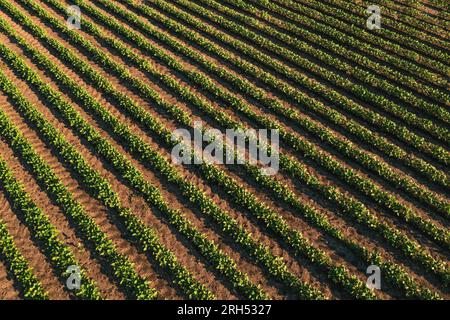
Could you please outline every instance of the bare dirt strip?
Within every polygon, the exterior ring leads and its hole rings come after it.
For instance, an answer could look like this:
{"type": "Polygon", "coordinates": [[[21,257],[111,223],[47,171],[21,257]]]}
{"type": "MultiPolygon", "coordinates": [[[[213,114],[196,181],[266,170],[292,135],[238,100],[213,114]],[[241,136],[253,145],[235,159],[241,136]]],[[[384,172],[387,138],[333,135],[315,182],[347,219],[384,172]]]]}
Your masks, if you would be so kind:
{"type": "MultiPolygon", "coordinates": [[[[58,113],[8,66],[0,59],[0,67],[25,96],[68,141],[73,144],[89,165],[102,175],[118,195],[122,205],[128,208],[148,226],[154,228],[165,247],[174,253],[180,263],[220,299],[238,299],[243,298],[232,286],[228,279],[217,272],[188,239],[170,224],[166,216],[152,205],[122,178],[112,165],[98,155],[91,145],[70,128],[58,113]]],[[[236,262],[237,268],[274,299],[295,299],[297,294],[276,280],[239,245],[234,242],[212,219],[207,217],[183,195],[180,189],[140,159],[101,119],[85,110],[83,104],[44,70],[40,70],[18,45],[0,32],[0,41],[17,54],[56,91],[61,93],[92,127],[98,132],[140,172],[145,180],[157,187],[171,208],[178,209],[200,231],[236,262]]],[[[143,253],[124,233],[117,217],[91,195],[72,172],[0,91],[0,106],[37,152],[52,168],[74,197],[112,241],[119,252],[124,255],[133,263],[138,274],[149,280],[158,293],[160,299],[182,299],[186,296],[173,282],[172,277],[157,265],[151,256],[143,253]]],[[[273,254],[281,258],[291,272],[303,282],[310,284],[331,299],[348,299],[348,293],[331,281],[324,270],[306,259],[295,254],[283,240],[271,231],[248,210],[236,205],[231,197],[221,188],[204,180],[198,168],[191,166],[176,166],[177,171],[202,191],[222,210],[241,224],[252,236],[255,241],[268,247],[273,254]]],[[[449,221],[436,213],[417,199],[337,151],[290,120],[270,110],[260,102],[253,99],[216,76],[208,74],[203,67],[156,41],[136,28],[129,26],[147,41],[172,56],[188,70],[210,76],[216,86],[244,101],[256,115],[263,115],[280,122],[286,130],[311,143],[314,147],[337,160],[340,165],[353,171],[395,197],[399,203],[411,209],[422,219],[429,219],[435,225],[445,230],[449,228],[449,221]]],[[[126,295],[112,278],[108,266],[96,255],[76,229],[49,197],[8,145],[0,138],[0,148],[2,155],[37,205],[42,208],[59,231],[61,240],[72,250],[81,265],[98,285],[102,295],[108,299],[127,299],[126,295]]],[[[389,245],[376,234],[350,218],[342,216],[336,203],[317,193],[286,173],[280,172],[274,178],[290,188],[298,199],[326,216],[346,237],[371,250],[377,251],[385,258],[402,266],[418,284],[447,298],[449,292],[436,277],[389,245]]],[[[310,224],[296,209],[276,199],[270,191],[254,182],[240,166],[220,166],[226,173],[254,195],[272,211],[284,219],[289,227],[299,231],[316,247],[324,251],[338,265],[344,266],[363,283],[366,279],[366,263],[352,253],[350,249],[310,224]]],[[[448,202],[448,192],[416,173],[319,116],[303,109],[284,95],[277,92],[228,63],[142,16],[139,20],[149,22],[158,30],[178,41],[232,74],[250,81],[284,106],[299,111],[301,116],[330,129],[335,136],[353,143],[354,148],[361,150],[387,164],[397,174],[413,178],[413,182],[434,192],[438,198],[448,202]]],[[[368,208],[371,213],[396,230],[400,230],[433,256],[447,262],[449,258],[448,250],[400,219],[393,216],[391,212],[326,170],[316,162],[305,158],[283,142],[280,150],[308,167],[309,172],[319,179],[322,184],[335,186],[346,196],[357,200],[368,208]]],[[[148,145],[170,161],[170,149],[157,137],[140,124],[113,99],[88,82],[19,23],[4,12],[0,12],[0,17],[8,22],[20,36],[46,56],[148,145]]],[[[61,279],[51,272],[52,268],[16,212],[11,209],[5,195],[0,191],[0,216],[6,224],[18,247],[49,294],[51,299],[68,299],[70,295],[61,279]]],[[[16,1],[17,8],[48,34],[89,64],[96,71],[110,81],[118,91],[124,93],[172,131],[180,127],[168,113],[92,60],[90,55],[35,16],[33,12],[16,1]]],[[[82,18],[96,25],[107,35],[131,46],[133,51],[153,64],[157,71],[170,76],[196,96],[233,119],[256,129],[259,124],[230,108],[226,102],[201,89],[191,80],[96,21],[87,14],[82,18]]],[[[108,54],[114,62],[126,66],[133,77],[141,80],[165,100],[181,109],[195,119],[214,127],[220,127],[215,121],[188,101],[183,100],[174,90],[140,70],[105,44],[81,29],[79,33],[83,38],[108,54]]],[[[386,138],[392,143],[445,171],[445,167],[390,135],[378,132],[377,128],[343,112],[347,116],[386,138]]],[[[20,293],[10,278],[4,264],[0,259],[0,299],[19,299],[20,293]]],[[[331,108],[335,107],[313,92],[299,86],[272,70],[262,67],[266,71],[331,108]]],[[[403,293],[396,288],[387,285],[375,294],[382,299],[403,299],[403,293]]],[[[372,107],[350,95],[344,90],[324,82],[330,89],[349,97],[358,104],[368,108],[372,107]]],[[[35,2],[53,16],[63,21],[63,17],[42,1],[35,2]]],[[[206,37],[237,57],[240,53],[210,37],[206,37]]],[[[116,17],[94,1],[87,1],[106,16],[116,17]]],[[[232,35],[223,28],[200,18],[206,24],[232,35]]],[[[426,134],[412,128],[408,128],[434,142],[441,144],[426,134]]],[[[385,116],[399,123],[394,117],[381,112],[385,116]]],[[[129,9],[126,5],[116,4],[118,8],[129,9]]],[[[296,69],[288,62],[279,60],[287,66],[296,69]]],[[[308,76],[316,78],[306,70],[308,76]]],[[[276,55],[265,52],[277,59],[276,55]]]]}

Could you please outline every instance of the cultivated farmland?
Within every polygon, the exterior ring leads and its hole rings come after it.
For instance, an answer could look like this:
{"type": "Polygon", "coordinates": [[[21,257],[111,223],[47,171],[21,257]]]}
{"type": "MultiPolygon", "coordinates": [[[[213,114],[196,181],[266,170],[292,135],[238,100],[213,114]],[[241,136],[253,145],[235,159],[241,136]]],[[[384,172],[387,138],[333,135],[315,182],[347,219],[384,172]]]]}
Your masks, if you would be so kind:
{"type": "MultiPolygon", "coordinates": [[[[88,0],[0,0],[0,299],[450,299],[450,153],[450,97],[448,80],[450,73],[450,13],[448,0],[351,0],[88,0]],[[241,163],[219,164],[215,163],[179,164],[173,160],[173,151],[180,141],[172,138],[176,129],[192,131],[201,122],[204,131],[210,129],[225,130],[271,129],[279,132],[278,169],[270,176],[260,164],[246,159],[241,163]],[[369,6],[380,7],[381,28],[370,29],[367,24],[369,6]],[[76,29],[70,21],[75,5],[82,19],[76,29]]],[[[201,149],[183,153],[191,160],[198,159],[201,149]]]]}

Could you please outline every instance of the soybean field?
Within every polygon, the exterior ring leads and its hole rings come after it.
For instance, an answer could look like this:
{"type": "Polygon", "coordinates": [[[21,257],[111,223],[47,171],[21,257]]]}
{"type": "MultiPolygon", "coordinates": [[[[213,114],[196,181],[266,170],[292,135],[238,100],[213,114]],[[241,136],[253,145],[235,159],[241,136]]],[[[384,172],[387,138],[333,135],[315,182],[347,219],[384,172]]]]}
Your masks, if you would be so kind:
{"type": "Polygon", "coordinates": [[[298,300],[308,299],[347,300],[450,299],[450,3],[446,0],[245,0],[0,0],[0,299],[173,300],[298,300]],[[222,138],[229,129],[238,132],[277,132],[277,146],[243,135],[244,149],[230,151],[222,138]],[[173,132],[200,134],[200,145],[180,150],[185,162],[174,161],[174,151],[182,144],[173,132]],[[247,158],[252,141],[277,164],[270,174],[261,162],[247,158]],[[213,145],[215,160],[237,156],[234,162],[196,161],[213,145]]]}

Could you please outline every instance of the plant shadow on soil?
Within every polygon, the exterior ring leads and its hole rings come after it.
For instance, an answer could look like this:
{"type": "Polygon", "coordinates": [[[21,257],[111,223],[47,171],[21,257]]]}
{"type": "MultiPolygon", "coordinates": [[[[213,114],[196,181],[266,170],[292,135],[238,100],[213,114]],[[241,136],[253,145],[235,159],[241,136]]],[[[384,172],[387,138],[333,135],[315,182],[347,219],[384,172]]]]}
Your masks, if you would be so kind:
{"type": "MultiPolygon", "coordinates": [[[[199,114],[201,114],[200,111],[199,114]]],[[[87,145],[86,142],[85,145],[87,145]]],[[[109,132],[108,129],[107,131],[109,132]]],[[[70,66],[69,65],[69,67],[70,67],[70,66]]],[[[92,153],[92,150],[91,151],[92,153]]],[[[153,211],[154,211],[154,210],[153,209],[153,211]]]]}

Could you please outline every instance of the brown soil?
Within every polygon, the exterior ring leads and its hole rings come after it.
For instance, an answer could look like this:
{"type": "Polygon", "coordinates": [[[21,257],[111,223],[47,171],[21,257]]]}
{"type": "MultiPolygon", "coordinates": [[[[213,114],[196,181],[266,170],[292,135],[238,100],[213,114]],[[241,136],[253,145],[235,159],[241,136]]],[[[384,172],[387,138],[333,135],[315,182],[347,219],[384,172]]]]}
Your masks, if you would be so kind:
{"type": "MultiPolygon", "coordinates": [[[[55,273],[51,272],[52,268],[47,258],[35,243],[31,234],[23,220],[21,219],[22,215],[14,210],[13,210],[10,202],[3,193],[3,188],[1,188],[0,198],[1,218],[6,225],[11,236],[13,237],[15,244],[33,270],[33,272],[49,295],[50,298],[57,299],[67,299],[70,295],[64,289],[64,283],[60,281],[55,273]]],[[[29,177],[25,172],[21,172],[18,160],[11,156],[7,146],[0,140],[0,146],[2,149],[2,156],[8,163],[11,169],[15,171],[15,175],[23,184],[29,177]]],[[[39,191],[35,187],[35,192],[30,195],[35,203],[41,208],[46,195],[39,191]]],[[[31,183],[26,187],[32,187],[31,183]]]]}
{"type": "MultiPolygon", "coordinates": [[[[365,172],[366,170],[362,171],[362,168],[347,160],[347,163],[341,162],[344,167],[351,167],[356,168],[356,172],[357,172],[364,177],[368,177],[370,176],[371,179],[375,179],[376,184],[386,189],[386,188],[392,192],[397,193],[398,193],[398,190],[392,188],[389,184],[382,181],[378,178],[372,174],[366,174],[365,172]]],[[[424,212],[422,208],[420,207],[414,207],[414,210],[419,213],[420,216],[427,218],[429,218],[429,216],[428,212],[424,212]]],[[[440,225],[439,221],[441,220],[438,216],[436,219],[432,221],[438,224],[436,225],[440,225]]],[[[406,201],[399,197],[399,201],[407,205],[408,206],[410,206],[410,204],[404,202],[406,201]]],[[[319,147],[320,148],[324,148],[323,143],[318,143],[315,145],[319,147]]],[[[227,110],[226,109],[227,114],[231,115],[229,116],[234,116],[234,115],[231,111],[227,110]]],[[[255,108],[256,109],[252,110],[258,113],[263,113],[262,109],[261,111],[255,108]]],[[[309,135],[305,137],[309,140],[314,139],[309,135]]],[[[414,205],[418,204],[416,203],[418,202],[413,199],[412,198],[413,204],[414,205]]],[[[393,168],[393,170],[400,173],[400,172],[397,168],[393,168]]],[[[216,102],[212,101],[213,106],[217,106],[216,102]]],[[[335,133],[342,138],[346,139],[338,133],[334,132],[335,133]]],[[[325,149],[329,152],[330,148],[325,146],[325,149]]],[[[287,128],[287,130],[292,132],[291,128],[287,128]]],[[[221,86],[221,83],[216,85],[221,86]]],[[[335,152],[334,152],[335,155],[339,153],[335,152]]],[[[165,72],[169,74],[170,71],[165,72]]],[[[267,109],[263,111],[267,112],[267,109]]],[[[241,120],[245,120],[242,117],[241,120]]],[[[407,198],[411,200],[411,197],[407,198]]],[[[189,87],[189,84],[186,85],[189,87]]],[[[343,158],[341,155],[341,159],[343,158]]],[[[242,98],[241,96],[238,97],[242,98]]],[[[185,84],[184,81],[183,84],[185,84]]],[[[192,89],[192,87],[189,88],[192,89]]]]}
{"type": "MultiPolygon", "coordinates": [[[[97,155],[88,142],[78,136],[27,83],[19,79],[9,67],[0,61],[2,70],[46,118],[74,145],[90,166],[106,179],[117,194],[123,206],[128,208],[148,226],[155,229],[162,243],[174,253],[179,262],[220,299],[238,299],[245,298],[233,288],[227,278],[218,273],[187,238],[171,225],[166,216],[145,200],[143,196],[118,174],[111,165],[97,155]]],[[[139,171],[147,182],[157,187],[171,208],[179,210],[194,226],[236,262],[237,267],[274,299],[297,299],[296,293],[271,277],[267,270],[229,237],[211,218],[207,217],[181,193],[179,187],[171,183],[160,173],[155,171],[135,154],[96,116],[85,111],[82,104],[48,75],[34,66],[33,68],[52,88],[61,93],[92,126],[98,132],[139,171]]],[[[74,197],[112,241],[120,253],[124,255],[133,263],[138,274],[149,280],[161,299],[184,299],[184,295],[167,272],[158,266],[151,256],[141,252],[140,248],[124,231],[123,226],[115,214],[94,198],[86,187],[78,182],[78,178],[46,144],[32,126],[23,119],[1,92],[0,105],[36,150],[50,165],[74,197]]],[[[234,219],[252,235],[253,240],[268,247],[275,256],[280,257],[295,276],[323,292],[329,299],[347,299],[349,294],[329,280],[325,270],[297,255],[275,234],[249,212],[235,205],[230,197],[220,188],[205,181],[197,166],[176,166],[178,172],[200,189],[221,209],[234,219]]],[[[43,208],[59,231],[61,240],[72,250],[82,266],[97,283],[103,295],[109,299],[127,299],[127,295],[114,280],[109,269],[72,225],[4,141],[0,141],[1,152],[18,178],[26,183],[25,188],[39,207],[43,208]]],[[[378,250],[383,257],[402,266],[418,283],[447,297],[446,291],[434,277],[392,248],[377,236],[351,219],[340,216],[337,205],[282,172],[274,177],[289,187],[301,202],[307,204],[323,214],[349,238],[371,250],[378,250]]],[[[254,195],[258,200],[284,219],[290,227],[300,232],[316,247],[324,251],[336,265],[342,265],[364,283],[366,264],[348,248],[311,225],[292,207],[275,199],[272,194],[251,180],[239,166],[222,166],[226,173],[254,195]]],[[[421,218],[428,219],[441,228],[449,228],[448,220],[442,218],[411,196],[398,190],[385,181],[339,153],[292,122],[272,112],[258,102],[245,96],[217,77],[211,77],[215,84],[246,102],[255,113],[266,115],[282,124],[286,130],[311,143],[326,154],[331,155],[345,168],[350,168],[397,198],[399,202],[413,209],[421,218]]],[[[8,21],[27,42],[42,52],[66,74],[71,77],[113,115],[125,124],[149,146],[170,161],[170,150],[154,135],[128,115],[113,99],[88,83],[29,33],[2,11],[0,17],[8,21]]],[[[53,300],[72,298],[55,274],[48,272],[52,268],[25,226],[11,209],[5,196],[0,191],[0,212],[19,248],[53,300]]],[[[347,196],[354,198],[366,205],[369,210],[383,221],[418,241],[422,247],[444,261],[448,261],[448,251],[402,221],[319,166],[282,144],[282,152],[305,164],[310,172],[326,185],[335,185],[347,196]]],[[[163,110],[91,60],[89,55],[43,23],[20,4],[16,7],[25,13],[39,26],[82,59],[89,62],[94,69],[109,80],[117,90],[124,93],[154,117],[162,121],[169,130],[175,130],[180,126],[163,110]]],[[[95,46],[107,52],[115,62],[125,65],[132,75],[147,84],[165,100],[187,112],[192,117],[217,128],[215,122],[176,94],[156,79],[152,79],[95,38],[80,30],[80,34],[95,46]]],[[[354,142],[354,146],[388,164],[395,173],[409,177],[413,175],[412,170],[373,150],[316,115],[300,110],[298,106],[254,79],[247,78],[265,91],[268,97],[276,99],[285,106],[296,109],[304,116],[329,128],[339,138],[354,142]]],[[[228,107],[226,103],[199,89],[188,78],[172,70],[153,57],[133,46],[134,52],[148,59],[158,71],[171,76],[197,96],[233,119],[251,127],[259,126],[228,107]]],[[[0,299],[18,299],[20,294],[1,260],[0,267],[0,299]]],[[[171,54],[188,69],[203,73],[202,69],[187,58],[171,53],[169,48],[157,43],[140,32],[152,44],[171,54]]],[[[206,54],[193,45],[181,39],[184,44],[214,63],[222,66],[229,72],[245,78],[239,71],[217,58],[206,54]]],[[[414,182],[433,191],[444,200],[449,201],[445,191],[414,174],[414,182]]],[[[28,66],[35,64],[24,53],[19,46],[0,33],[0,41],[25,59],[28,66]]],[[[403,298],[403,293],[387,284],[377,295],[381,299],[403,298]]],[[[424,156],[420,153],[387,136],[393,142],[419,157],[424,156]]],[[[40,1],[35,1],[55,17],[60,15],[40,1]]],[[[102,26],[104,33],[120,41],[125,40],[102,26]]],[[[96,23],[86,14],[82,18],[96,23]]],[[[98,7],[105,15],[110,14],[98,7]]],[[[168,33],[156,25],[158,30],[168,33]]]]}
{"type": "Polygon", "coordinates": [[[16,300],[20,299],[20,297],[14,287],[14,282],[12,281],[10,276],[6,267],[3,263],[0,263],[0,300],[16,300]]]}

